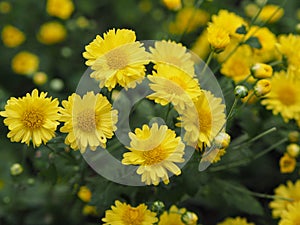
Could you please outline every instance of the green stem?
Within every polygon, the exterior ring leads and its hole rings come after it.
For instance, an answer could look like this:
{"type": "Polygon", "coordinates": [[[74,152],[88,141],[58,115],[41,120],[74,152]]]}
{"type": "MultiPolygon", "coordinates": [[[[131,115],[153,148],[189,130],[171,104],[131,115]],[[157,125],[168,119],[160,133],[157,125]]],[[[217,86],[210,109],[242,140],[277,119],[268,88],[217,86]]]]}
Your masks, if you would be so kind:
{"type": "Polygon", "coordinates": [[[282,144],[288,140],[289,139],[285,138],[281,140],[272,145],[268,148],[252,157],[240,160],[236,162],[231,163],[224,165],[222,165],[210,168],[209,171],[214,172],[220,171],[237,167],[244,165],[265,155],[274,149],[278,146],[282,144]]]}
{"type": "Polygon", "coordinates": [[[234,114],[234,109],[237,105],[238,101],[238,98],[235,98],[231,108],[227,116],[226,120],[230,120],[231,118],[234,114]]]}
{"type": "Polygon", "coordinates": [[[165,118],[165,122],[167,123],[168,117],[171,110],[171,102],[170,104],[169,102],[168,107],[165,118]]]}
{"type": "Polygon", "coordinates": [[[242,147],[240,146],[248,145],[257,140],[277,130],[277,128],[275,127],[273,127],[263,132],[247,141],[243,143],[232,147],[232,149],[236,149],[242,147]]]}

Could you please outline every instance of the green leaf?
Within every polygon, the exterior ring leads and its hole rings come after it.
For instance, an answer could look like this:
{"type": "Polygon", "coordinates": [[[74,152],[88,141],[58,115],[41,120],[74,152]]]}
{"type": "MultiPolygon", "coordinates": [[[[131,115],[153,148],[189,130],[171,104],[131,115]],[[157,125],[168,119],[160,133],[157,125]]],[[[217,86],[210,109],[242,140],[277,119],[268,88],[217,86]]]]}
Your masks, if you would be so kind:
{"type": "Polygon", "coordinates": [[[219,185],[223,188],[222,196],[229,206],[231,206],[242,212],[244,212],[253,215],[264,215],[264,211],[263,208],[257,199],[251,195],[251,193],[248,189],[241,185],[237,183],[230,181],[218,180],[219,185]]]}
{"type": "Polygon", "coordinates": [[[252,36],[244,42],[246,43],[244,44],[247,44],[253,48],[261,49],[262,47],[262,46],[258,38],[253,36],[252,36]]]}
{"type": "Polygon", "coordinates": [[[246,34],[247,32],[246,27],[247,26],[243,25],[241,26],[236,29],[236,33],[239,34],[246,34]]]}

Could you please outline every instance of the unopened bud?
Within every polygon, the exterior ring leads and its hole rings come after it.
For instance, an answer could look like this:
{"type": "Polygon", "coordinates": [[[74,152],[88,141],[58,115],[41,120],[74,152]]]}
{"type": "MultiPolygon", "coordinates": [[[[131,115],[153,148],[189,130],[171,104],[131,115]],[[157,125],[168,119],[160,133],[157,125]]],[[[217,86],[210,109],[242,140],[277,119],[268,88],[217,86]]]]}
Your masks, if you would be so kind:
{"type": "Polygon", "coordinates": [[[46,83],[48,78],[47,74],[43,72],[36,72],[33,76],[33,82],[37,85],[42,85],[46,83]]]}
{"type": "Polygon", "coordinates": [[[162,213],[164,211],[165,207],[164,203],[161,201],[157,201],[153,202],[153,203],[151,207],[151,211],[156,212],[158,214],[162,213]]]}
{"type": "Polygon", "coordinates": [[[293,157],[297,157],[299,155],[300,149],[299,145],[294,143],[290,144],[289,144],[286,149],[289,155],[293,157]]]}
{"type": "Polygon", "coordinates": [[[215,140],[214,140],[216,145],[220,148],[223,149],[223,148],[227,148],[230,143],[231,138],[230,135],[224,132],[220,132],[215,138],[215,140]]]}
{"type": "Polygon", "coordinates": [[[259,80],[256,84],[254,88],[254,92],[256,96],[260,97],[265,95],[269,93],[271,90],[271,83],[270,81],[266,79],[261,79],[263,80],[259,80]]]}
{"type": "Polygon", "coordinates": [[[290,142],[298,142],[300,137],[300,133],[297,131],[291,131],[290,133],[289,131],[288,138],[290,142]]]}
{"type": "Polygon", "coordinates": [[[18,163],[13,164],[10,168],[10,171],[11,175],[15,176],[20,175],[23,171],[23,167],[18,163]]]}
{"type": "Polygon", "coordinates": [[[272,77],[273,72],[273,68],[270,65],[262,63],[258,63],[254,64],[251,68],[251,70],[253,77],[260,79],[268,78],[272,77]]]}
{"type": "Polygon", "coordinates": [[[248,88],[242,85],[237,85],[234,90],[234,93],[236,97],[243,98],[247,96],[248,94],[248,88]]]}
{"type": "Polygon", "coordinates": [[[184,224],[189,225],[196,225],[198,220],[198,217],[195,213],[188,211],[184,213],[181,218],[184,224]]]}

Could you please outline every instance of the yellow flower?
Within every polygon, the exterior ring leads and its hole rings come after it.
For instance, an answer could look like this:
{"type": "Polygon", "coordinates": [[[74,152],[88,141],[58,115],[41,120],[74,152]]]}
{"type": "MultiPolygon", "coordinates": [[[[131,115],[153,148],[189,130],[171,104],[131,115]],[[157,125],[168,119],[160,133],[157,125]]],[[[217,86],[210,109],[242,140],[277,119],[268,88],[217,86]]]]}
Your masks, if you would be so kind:
{"type": "Polygon", "coordinates": [[[277,5],[268,4],[263,7],[257,19],[264,22],[273,23],[277,22],[284,14],[284,9],[277,5]]]}
{"type": "Polygon", "coordinates": [[[292,157],[297,157],[299,155],[300,151],[300,146],[298,144],[292,143],[293,144],[289,144],[286,149],[287,153],[292,157]]]}
{"type": "Polygon", "coordinates": [[[115,134],[112,132],[116,130],[117,114],[117,110],[112,110],[112,107],[107,98],[100,94],[96,94],[96,96],[93,92],[89,92],[82,97],[74,93],[66,100],[62,101],[63,108],[60,111],[62,115],[60,119],[61,122],[64,122],[64,126],[60,130],[60,131],[68,134],[65,140],[65,143],[75,150],[79,149],[83,154],[88,146],[93,152],[99,146],[105,149],[106,145],[107,139],[112,137],[115,134]]]}
{"type": "Polygon", "coordinates": [[[0,13],[5,14],[10,12],[12,7],[10,3],[7,1],[1,1],[0,4],[0,13]]]}
{"type": "Polygon", "coordinates": [[[285,153],[280,159],[279,163],[280,167],[280,172],[283,173],[291,173],[295,170],[296,164],[297,163],[295,158],[290,156],[289,154],[285,153]]]}
{"type": "Polygon", "coordinates": [[[172,103],[176,109],[176,110],[181,111],[185,110],[187,106],[193,106],[193,100],[199,97],[201,93],[200,86],[197,79],[194,78],[182,70],[174,66],[165,64],[160,64],[156,67],[157,71],[153,71],[151,75],[146,76],[152,83],[149,84],[150,88],[155,92],[147,96],[148,99],[153,100],[158,103],[164,106],[170,103],[172,103]]]}
{"type": "Polygon", "coordinates": [[[215,138],[214,141],[215,145],[221,148],[227,148],[229,146],[231,139],[230,135],[224,132],[220,132],[215,138]]]}
{"type": "Polygon", "coordinates": [[[272,66],[271,66],[267,64],[261,63],[258,63],[254,64],[251,68],[252,74],[254,78],[261,79],[268,78],[272,77],[273,73],[273,69],[272,66]]]}
{"type": "Polygon", "coordinates": [[[188,52],[187,51],[186,47],[184,47],[181,43],[177,43],[173,41],[166,41],[162,40],[164,41],[156,41],[154,45],[154,48],[150,47],[151,56],[151,60],[156,64],[169,64],[174,66],[184,71],[191,76],[194,76],[194,63],[192,59],[192,54],[188,52]]]}
{"type": "Polygon", "coordinates": [[[111,210],[106,210],[105,212],[105,216],[102,220],[104,223],[104,225],[150,225],[156,223],[158,220],[155,213],[148,210],[146,205],[145,204],[141,204],[136,207],[132,207],[131,205],[125,203],[121,203],[119,200],[115,201],[115,206],[111,206],[111,210]]]}
{"type": "Polygon", "coordinates": [[[36,55],[26,51],[22,51],[13,57],[12,62],[12,69],[15,73],[25,75],[29,75],[37,71],[37,70],[39,66],[39,59],[36,55]]]}
{"type": "Polygon", "coordinates": [[[285,122],[287,122],[291,119],[296,119],[300,114],[300,80],[293,78],[293,74],[289,70],[287,73],[282,71],[280,72],[276,72],[274,76],[271,79],[271,84],[272,88],[270,92],[266,95],[264,100],[261,101],[261,104],[266,106],[267,110],[272,110],[273,114],[276,115],[280,113],[285,122]]]}
{"type": "Polygon", "coordinates": [[[287,208],[282,214],[281,220],[279,221],[278,225],[296,225],[300,224],[300,202],[297,202],[290,204],[287,208]]]}
{"type": "Polygon", "coordinates": [[[222,99],[215,97],[210,91],[203,90],[203,94],[194,102],[194,108],[188,109],[182,113],[182,115],[178,118],[181,122],[176,124],[176,125],[184,128],[186,132],[184,135],[184,140],[190,145],[194,145],[196,142],[201,150],[203,146],[211,146],[211,143],[214,139],[224,127],[226,122],[225,117],[225,106],[222,102],[222,99]]]}
{"type": "Polygon", "coordinates": [[[246,40],[251,37],[256,37],[261,45],[261,48],[253,48],[254,57],[257,62],[268,62],[272,60],[277,59],[279,56],[278,52],[273,50],[275,47],[277,43],[277,39],[275,34],[273,33],[266,27],[251,26],[251,27],[246,35],[245,41],[246,40]]]}
{"type": "Polygon", "coordinates": [[[104,86],[111,90],[118,84],[125,88],[134,88],[136,84],[141,82],[145,75],[145,67],[144,65],[149,63],[149,54],[145,50],[142,43],[136,41],[135,31],[124,29],[113,29],[105,33],[102,39],[98,34],[96,37],[89,45],[85,47],[85,51],[82,56],[87,60],[86,65],[90,66],[94,72],[92,72],[91,77],[100,82],[100,88],[104,87],[104,86]]]}
{"type": "Polygon", "coordinates": [[[246,218],[237,217],[235,218],[229,218],[231,217],[227,218],[222,222],[221,222],[216,225],[256,225],[253,223],[248,223],[246,219],[246,218]]]}
{"type": "Polygon", "coordinates": [[[7,47],[13,48],[18,46],[22,44],[25,40],[25,36],[24,33],[17,28],[13,26],[9,25],[6,25],[2,30],[2,34],[1,32],[3,44],[7,47]]]}
{"type": "Polygon", "coordinates": [[[180,137],[176,137],[176,133],[172,130],[168,129],[166,125],[159,126],[155,122],[151,127],[151,128],[147,125],[143,125],[142,129],[136,128],[134,133],[128,133],[131,140],[129,148],[130,152],[124,153],[122,163],[126,165],[140,165],[137,170],[137,174],[141,175],[141,180],[148,185],[153,184],[158,185],[161,178],[165,184],[169,183],[168,171],[176,175],[180,175],[181,171],[179,167],[174,163],[180,163],[184,162],[184,145],[182,142],[180,137]]]}
{"type": "Polygon", "coordinates": [[[164,5],[169,9],[172,10],[176,11],[180,9],[181,9],[182,5],[181,0],[162,0],[164,5]]]}
{"type": "Polygon", "coordinates": [[[221,69],[221,73],[226,76],[231,78],[236,82],[242,81],[243,80],[248,76],[251,74],[250,69],[253,64],[252,50],[251,50],[250,46],[246,45],[243,45],[237,49],[228,60],[223,63],[221,69]]]}
{"type": "Polygon", "coordinates": [[[294,202],[300,202],[300,191],[299,193],[300,187],[300,180],[298,180],[293,184],[290,180],[289,182],[288,180],[286,185],[281,184],[274,190],[276,198],[272,201],[270,202],[269,206],[272,210],[272,217],[277,218],[281,217],[283,212],[287,209],[288,205],[292,204],[294,202]]]}
{"type": "Polygon", "coordinates": [[[219,52],[224,50],[228,45],[230,43],[230,39],[228,31],[224,28],[217,25],[211,24],[210,24],[207,29],[208,31],[208,41],[215,52],[219,52]]]}
{"type": "Polygon", "coordinates": [[[176,14],[176,16],[175,21],[171,22],[169,25],[169,29],[170,33],[179,35],[185,33],[190,33],[194,31],[201,26],[203,26],[207,23],[209,19],[209,15],[206,11],[192,7],[186,7],[182,9],[176,14]]]}
{"type": "Polygon", "coordinates": [[[164,211],[161,215],[159,219],[159,221],[158,225],[185,225],[185,223],[181,220],[182,216],[186,211],[186,209],[184,208],[179,209],[174,205],[172,205],[169,210],[170,211],[164,211]]]}
{"type": "Polygon", "coordinates": [[[53,21],[55,22],[48,22],[44,24],[40,27],[38,35],[38,39],[41,43],[51,45],[51,44],[55,44],[63,41],[64,40],[65,40],[67,33],[65,28],[61,23],[57,22],[53,21]]]}
{"type": "Polygon", "coordinates": [[[212,18],[212,23],[218,27],[221,27],[225,29],[230,35],[230,37],[240,38],[243,36],[240,34],[236,33],[236,30],[243,25],[246,26],[247,26],[247,24],[242,17],[239,16],[232,12],[228,12],[227,10],[223,10],[223,9],[219,11],[217,15],[213,15],[212,18]]]}
{"type": "Polygon", "coordinates": [[[208,33],[206,28],[196,40],[191,49],[195,54],[197,54],[203,61],[206,58],[210,51],[210,45],[208,41],[208,33]]]}
{"type": "Polygon", "coordinates": [[[264,96],[270,92],[272,87],[270,81],[266,79],[262,79],[260,80],[256,83],[254,87],[254,91],[255,95],[259,97],[264,96]]]}
{"type": "Polygon", "coordinates": [[[73,0],[47,0],[47,4],[46,9],[48,14],[52,16],[55,16],[62,19],[68,19],[71,15],[74,10],[74,5],[72,1],[73,0]]]}
{"type": "Polygon", "coordinates": [[[291,34],[287,35],[280,35],[278,39],[279,43],[276,44],[276,46],[280,53],[286,57],[288,62],[288,66],[291,67],[299,67],[300,55],[300,54],[297,53],[300,52],[300,36],[298,35],[291,34]]]}
{"type": "Polygon", "coordinates": [[[53,99],[53,101],[51,97],[46,97],[47,93],[41,92],[39,97],[38,89],[34,89],[31,94],[27,93],[25,97],[19,98],[17,99],[13,97],[8,100],[5,107],[5,111],[1,111],[0,115],[7,118],[4,119],[4,123],[10,131],[7,136],[13,142],[17,142],[26,143],[28,146],[31,140],[35,148],[35,146],[39,147],[43,143],[45,144],[51,139],[55,136],[55,131],[59,123],[56,121],[60,118],[58,112],[59,108],[58,105],[59,103],[57,99],[53,99]]]}
{"type": "Polygon", "coordinates": [[[78,197],[84,202],[90,202],[90,201],[92,197],[92,193],[88,187],[86,186],[81,186],[77,194],[78,197]]]}

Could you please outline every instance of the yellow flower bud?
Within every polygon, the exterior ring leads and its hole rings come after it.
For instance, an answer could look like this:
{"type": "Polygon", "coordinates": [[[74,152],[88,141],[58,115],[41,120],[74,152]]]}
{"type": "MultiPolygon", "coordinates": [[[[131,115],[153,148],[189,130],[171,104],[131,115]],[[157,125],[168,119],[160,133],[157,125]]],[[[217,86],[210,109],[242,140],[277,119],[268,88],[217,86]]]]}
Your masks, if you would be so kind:
{"type": "Polygon", "coordinates": [[[7,1],[1,1],[0,4],[0,13],[5,14],[10,12],[12,7],[10,3],[7,1]]]}
{"type": "Polygon", "coordinates": [[[87,186],[81,186],[77,194],[77,195],[81,200],[85,202],[89,202],[91,200],[92,194],[90,190],[87,186]]]}
{"type": "Polygon", "coordinates": [[[267,94],[271,91],[271,83],[270,81],[266,79],[261,79],[263,80],[259,80],[256,84],[254,88],[255,95],[259,97],[263,96],[267,94]]]}
{"type": "Polygon", "coordinates": [[[218,134],[215,138],[215,140],[214,140],[216,145],[220,148],[227,148],[230,143],[231,138],[230,135],[224,132],[222,132],[218,134]]]}
{"type": "Polygon", "coordinates": [[[218,53],[222,51],[229,45],[230,41],[230,37],[228,32],[223,28],[219,26],[213,25],[215,24],[210,24],[208,28],[207,27],[208,35],[208,41],[214,51],[218,53]]]}
{"type": "Polygon", "coordinates": [[[161,201],[157,201],[153,202],[153,203],[151,207],[151,211],[156,212],[158,214],[162,213],[164,211],[165,207],[164,203],[161,201]]]}
{"type": "Polygon", "coordinates": [[[43,72],[36,72],[33,76],[33,82],[37,85],[42,85],[46,83],[47,81],[47,74],[43,72]]]}
{"type": "Polygon", "coordinates": [[[182,5],[181,0],[163,0],[164,5],[170,10],[174,10],[175,11],[181,9],[182,5]]]}
{"type": "Polygon", "coordinates": [[[290,133],[289,131],[288,138],[290,142],[298,142],[299,141],[300,133],[297,131],[291,131],[290,133]]]}
{"type": "Polygon", "coordinates": [[[17,47],[22,44],[25,40],[26,39],[25,35],[22,31],[15,27],[10,25],[6,25],[2,30],[1,36],[2,38],[3,44],[7,47],[12,48],[17,47]]]}
{"type": "Polygon", "coordinates": [[[290,144],[289,144],[286,149],[288,154],[292,157],[297,157],[299,155],[300,149],[299,145],[294,143],[290,144]]]}
{"type": "Polygon", "coordinates": [[[189,225],[196,225],[198,220],[198,216],[195,213],[188,211],[186,212],[182,215],[182,218],[181,218],[184,223],[184,224],[189,225]]]}
{"type": "Polygon", "coordinates": [[[280,172],[283,173],[291,173],[295,170],[296,164],[296,160],[295,158],[290,156],[290,155],[285,153],[284,156],[282,156],[279,162],[280,168],[280,172]]]}
{"type": "Polygon", "coordinates": [[[14,164],[10,167],[10,171],[11,175],[15,176],[19,175],[23,172],[23,168],[22,165],[18,164],[20,163],[16,163],[14,164]]]}
{"type": "Polygon", "coordinates": [[[273,72],[273,68],[270,65],[262,63],[257,63],[253,65],[251,69],[253,77],[260,79],[268,78],[272,77],[273,72]]]}

